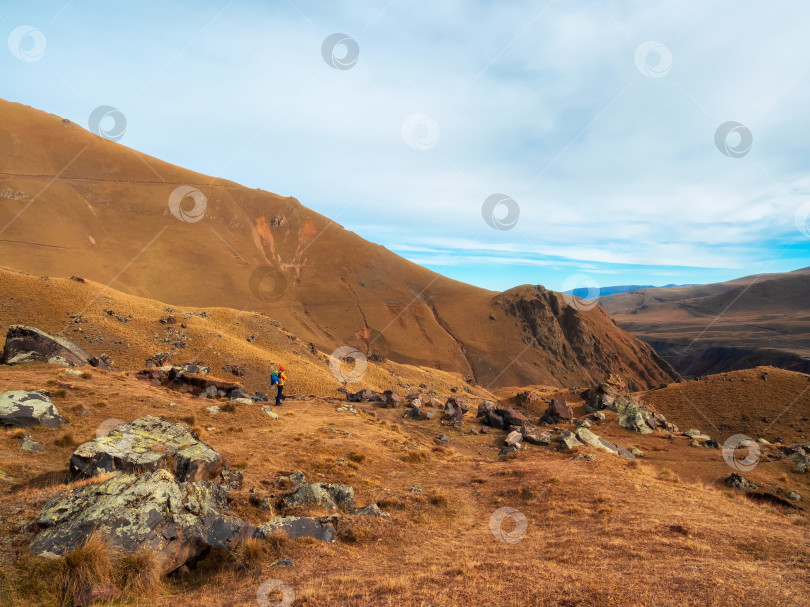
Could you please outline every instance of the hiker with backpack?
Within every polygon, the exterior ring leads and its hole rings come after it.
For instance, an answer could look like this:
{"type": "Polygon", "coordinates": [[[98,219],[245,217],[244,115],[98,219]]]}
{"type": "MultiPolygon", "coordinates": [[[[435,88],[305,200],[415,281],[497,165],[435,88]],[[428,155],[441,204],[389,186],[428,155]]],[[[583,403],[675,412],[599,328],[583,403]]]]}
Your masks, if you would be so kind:
{"type": "Polygon", "coordinates": [[[279,365],[278,371],[274,371],[271,375],[271,386],[276,384],[277,388],[277,392],[275,406],[281,406],[281,400],[283,396],[283,387],[286,379],[286,374],[284,373],[285,367],[284,365],[279,365]]]}

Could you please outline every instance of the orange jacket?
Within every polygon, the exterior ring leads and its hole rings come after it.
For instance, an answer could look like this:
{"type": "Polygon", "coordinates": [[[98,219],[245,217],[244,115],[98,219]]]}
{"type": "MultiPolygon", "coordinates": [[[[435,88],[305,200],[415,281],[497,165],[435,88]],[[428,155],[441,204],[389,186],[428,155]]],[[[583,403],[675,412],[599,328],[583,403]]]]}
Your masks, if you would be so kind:
{"type": "Polygon", "coordinates": [[[278,385],[279,385],[283,386],[287,378],[285,372],[283,371],[279,371],[278,374],[278,385]]]}

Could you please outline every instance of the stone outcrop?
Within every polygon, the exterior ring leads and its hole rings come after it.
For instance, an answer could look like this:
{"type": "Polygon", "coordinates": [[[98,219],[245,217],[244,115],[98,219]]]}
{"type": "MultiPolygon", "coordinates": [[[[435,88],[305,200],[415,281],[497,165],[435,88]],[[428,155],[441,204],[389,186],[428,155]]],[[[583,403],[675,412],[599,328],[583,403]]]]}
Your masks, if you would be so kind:
{"type": "Polygon", "coordinates": [[[65,421],[53,403],[49,394],[44,391],[28,391],[18,390],[0,394],[0,425],[16,427],[28,427],[36,425],[41,425],[47,428],[57,428],[65,421]]]}
{"type": "Polygon", "coordinates": [[[208,445],[202,442],[185,424],[169,422],[150,416],[113,428],[107,435],[80,445],[70,458],[70,474],[73,479],[84,478],[117,471],[128,473],[145,473],[164,469],[169,471],[181,482],[216,480],[224,481],[229,476],[229,486],[233,481],[230,477],[241,475],[237,472],[226,471],[224,459],[208,445]]]}
{"type": "Polygon", "coordinates": [[[244,521],[228,514],[227,495],[223,488],[210,481],[180,482],[168,470],[158,470],[144,475],[120,474],[102,483],[79,487],[49,501],[35,522],[42,530],[33,541],[30,550],[35,553],[49,552],[61,556],[84,543],[93,532],[101,533],[111,548],[130,553],[145,545],[159,554],[162,573],[167,573],[203,555],[211,548],[230,550],[241,541],[254,535],[255,529],[244,521]]]}
{"type": "Polygon", "coordinates": [[[79,346],[71,341],[61,337],[53,336],[34,327],[19,325],[13,325],[8,328],[2,356],[0,362],[10,365],[32,362],[44,362],[69,366],[83,366],[89,364],[90,356],[79,346]]]}

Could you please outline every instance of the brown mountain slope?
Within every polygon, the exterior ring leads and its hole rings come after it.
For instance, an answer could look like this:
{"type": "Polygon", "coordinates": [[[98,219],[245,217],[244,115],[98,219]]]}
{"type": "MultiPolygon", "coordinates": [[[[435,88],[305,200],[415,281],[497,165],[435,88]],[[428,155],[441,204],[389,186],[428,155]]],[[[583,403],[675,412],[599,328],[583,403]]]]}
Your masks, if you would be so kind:
{"type": "Polygon", "coordinates": [[[402,362],[458,372],[491,386],[542,383],[557,385],[585,384],[619,372],[639,388],[673,380],[674,374],[650,349],[616,328],[602,310],[583,312],[567,307],[560,296],[539,288],[525,287],[498,294],[448,279],[364,240],[291,199],[181,169],[96,136],[65,120],[16,104],[0,100],[0,264],[40,275],[80,275],[125,292],[181,306],[207,306],[266,312],[305,341],[310,341],[325,352],[346,344],[402,362]],[[181,221],[169,210],[170,197],[181,186],[194,187],[206,197],[204,212],[187,197],[175,214],[194,221],[181,221]]]}
{"type": "Polygon", "coordinates": [[[805,268],[791,273],[758,275],[718,284],[666,289],[645,289],[601,298],[600,302],[620,326],[653,345],[659,353],[681,373],[690,376],[765,365],[771,365],[803,372],[810,372],[810,307],[807,303],[810,298],[810,269],[805,268]]]}

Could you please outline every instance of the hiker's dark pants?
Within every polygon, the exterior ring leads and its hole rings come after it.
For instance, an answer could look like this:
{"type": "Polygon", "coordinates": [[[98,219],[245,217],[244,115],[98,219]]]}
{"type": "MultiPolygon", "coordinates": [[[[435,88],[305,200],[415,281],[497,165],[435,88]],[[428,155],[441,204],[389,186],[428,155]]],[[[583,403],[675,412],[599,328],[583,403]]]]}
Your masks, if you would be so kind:
{"type": "Polygon", "coordinates": [[[277,384],[277,392],[275,404],[278,406],[282,405],[281,404],[282,395],[283,389],[283,385],[279,384],[277,384]]]}

